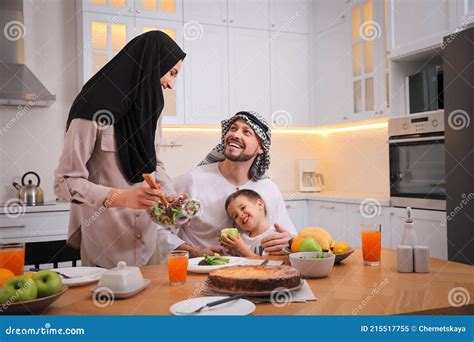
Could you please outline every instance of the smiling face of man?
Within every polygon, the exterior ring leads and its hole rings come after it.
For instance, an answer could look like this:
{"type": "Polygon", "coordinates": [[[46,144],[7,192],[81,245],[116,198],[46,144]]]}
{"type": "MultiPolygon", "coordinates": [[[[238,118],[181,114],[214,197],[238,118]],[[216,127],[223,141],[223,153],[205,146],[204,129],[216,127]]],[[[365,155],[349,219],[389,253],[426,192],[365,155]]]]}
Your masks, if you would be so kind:
{"type": "Polygon", "coordinates": [[[226,135],[224,136],[225,150],[224,154],[226,159],[236,162],[243,162],[255,159],[256,155],[263,153],[262,147],[258,137],[252,128],[242,119],[234,121],[226,135]]]}

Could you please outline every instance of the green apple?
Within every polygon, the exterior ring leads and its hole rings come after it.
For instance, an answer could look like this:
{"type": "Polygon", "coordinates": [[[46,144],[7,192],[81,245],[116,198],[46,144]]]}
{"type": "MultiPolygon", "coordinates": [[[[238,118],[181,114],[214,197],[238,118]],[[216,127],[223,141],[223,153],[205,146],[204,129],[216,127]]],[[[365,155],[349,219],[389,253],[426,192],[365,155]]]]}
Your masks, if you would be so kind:
{"type": "Polygon", "coordinates": [[[0,290],[0,304],[7,304],[11,299],[14,295],[16,293],[12,289],[4,287],[1,287],[0,290]]]}
{"type": "Polygon", "coordinates": [[[239,232],[237,228],[225,228],[221,230],[220,237],[222,239],[228,235],[236,238],[239,237],[239,232]]]}
{"type": "Polygon", "coordinates": [[[298,252],[323,252],[322,248],[319,244],[315,239],[311,237],[306,237],[308,238],[303,239],[300,244],[298,248],[298,252]]]}
{"type": "Polygon", "coordinates": [[[35,283],[32,279],[25,276],[16,276],[5,282],[4,287],[7,291],[12,293],[11,300],[13,302],[20,302],[24,301],[33,300],[37,298],[38,293],[38,289],[35,283]]]}
{"type": "Polygon", "coordinates": [[[46,297],[53,295],[57,293],[61,290],[62,286],[62,281],[60,276],[56,272],[49,270],[43,270],[35,273],[32,277],[38,289],[38,298],[46,297]]]}

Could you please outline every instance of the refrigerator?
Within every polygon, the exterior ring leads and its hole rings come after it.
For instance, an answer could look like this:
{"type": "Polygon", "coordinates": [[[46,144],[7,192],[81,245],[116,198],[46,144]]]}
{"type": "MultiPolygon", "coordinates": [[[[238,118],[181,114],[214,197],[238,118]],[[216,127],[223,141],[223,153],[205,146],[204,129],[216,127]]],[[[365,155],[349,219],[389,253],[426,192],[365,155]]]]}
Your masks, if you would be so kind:
{"type": "Polygon", "coordinates": [[[462,31],[454,33],[444,38],[442,48],[444,79],[444,102],[445,106],[446,190],[447,207],[446,216],[448,243],[448,259],[454,261],[472,265],[474,261],[474,105],[474,27],[469,27],[462,31]]]}

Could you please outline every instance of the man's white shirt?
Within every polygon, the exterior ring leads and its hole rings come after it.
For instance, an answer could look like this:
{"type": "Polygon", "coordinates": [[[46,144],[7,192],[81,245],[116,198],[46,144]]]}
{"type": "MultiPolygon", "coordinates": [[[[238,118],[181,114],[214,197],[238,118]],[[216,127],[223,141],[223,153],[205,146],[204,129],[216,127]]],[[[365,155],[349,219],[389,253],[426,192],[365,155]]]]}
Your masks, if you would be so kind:
{"type": "Polygon", "coordinates": [[[191,220],[188,226],[180,228],[177,235],[166,229],[160,229],[158,234],[160,254],[162,262],[168,253],[184,243],[200,247],[219,246],[218,238],[222,228],[232,227],[233,221],[227,214],[225,208],[225,202],[228,196],[238,190],[249,189],[256,191],[264,200],[267,212],[267,220],[269,224],[278,224],[285,229],[292,235],[296,235],[296,229],[287,212],[283,197],[276,184],[268,178],[257,181],[249,181],[244,185],[237,187],[229,182],[221,173],[218,168],[218,162],[198,167],[174,179],[174,188],[177,194],[188,193],[189,197],[200,201],[203,207],[201,215],[191,220]]]}

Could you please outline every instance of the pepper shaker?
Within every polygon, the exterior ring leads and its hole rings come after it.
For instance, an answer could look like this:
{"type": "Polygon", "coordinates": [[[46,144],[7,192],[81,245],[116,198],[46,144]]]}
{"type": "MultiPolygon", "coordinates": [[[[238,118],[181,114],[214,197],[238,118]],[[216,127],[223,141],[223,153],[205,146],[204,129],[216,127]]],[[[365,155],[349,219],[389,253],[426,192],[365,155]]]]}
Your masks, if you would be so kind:
{"type": "Polygon", "coordinates": [[[399,245],[397,248],[397,268],[398,272],[403,273],[408,273],[413,272],[413,247],[408,245],[399,245]]]}
{"type": "Polygon", "coordinates": [[[429,247],[427,246],[423,246],[418,245],[414,246],[414,271],[418,273],[429,273],[429,247]]]}

